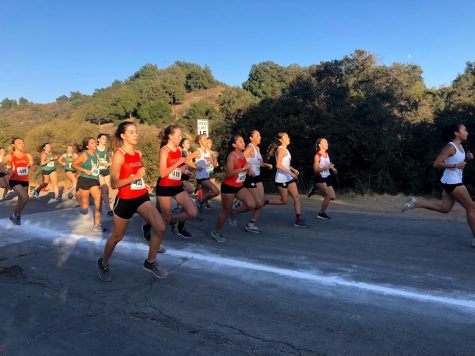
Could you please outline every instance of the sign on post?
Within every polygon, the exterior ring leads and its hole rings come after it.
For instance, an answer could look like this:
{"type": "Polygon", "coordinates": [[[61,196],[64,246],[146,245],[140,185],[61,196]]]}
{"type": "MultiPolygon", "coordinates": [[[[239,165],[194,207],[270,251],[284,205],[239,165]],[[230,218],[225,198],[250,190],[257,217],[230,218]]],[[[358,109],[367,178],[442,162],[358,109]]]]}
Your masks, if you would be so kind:
{"type": "Polygon", "coordinates": [[[199,135],[202,134],[206,134],[208,137],[209,135],[209,120],[205,119],[198,119],[197,122],[197,130],[199,135]]]}

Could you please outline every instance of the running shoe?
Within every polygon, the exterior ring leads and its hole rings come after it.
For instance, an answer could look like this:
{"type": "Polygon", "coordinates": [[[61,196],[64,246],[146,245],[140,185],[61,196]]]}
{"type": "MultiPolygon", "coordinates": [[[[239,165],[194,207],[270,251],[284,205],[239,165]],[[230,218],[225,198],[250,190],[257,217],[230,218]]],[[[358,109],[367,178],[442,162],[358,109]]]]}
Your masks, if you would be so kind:
{"type": "Polygon", "coordinates": [[[13,215],[9,217],[11,218],[10,219],[14,225],[21,225],[21,218],[22,217],[13,215]]]}
{"type": "Polygon", "coordinates": [[[174,223],[170,223],[170,227],[172,234],[178,237],[182,237],[185,238],[185,237],[181,235],[178,229],[176,224],[174,223]]]}
{"type": "Polygon", "coordinates": [[[206,210],[211,210],[211,206],[208,202],[203,205],[206,210]]]}
{"type": "Polygon", "coordinates": [[[57,197],[56,200],[57,203],[61,203],[62,201],[62,196],[61,195],[57,197]]]}
{"type": "Polygon", "coordinates": [[[112,280],[110,271],[109,266],[103,266],[102,261],[102,257],[97,259],[97,265],[99,278],[103,281],[108,282],[112,280]]]}
{"type": "Polygon", "coordinates": [[[233,227],[236,227],[237,225],[237,214],[233,212],[231,212],[228,218],[228,220],[229,224],[233,227]]]}
{"type": "Polygon", "coordinates": [[[34,190],[33,194],[33,198],[38,199],[40,195],[40,192],[38,190],[34,190]]]}
{"type": "Polygon", "coordinates": [[[97,224],[93,226],[93,231],[98,232],[103,232],[107,230],[101,226],[103,225],[97,224]]]}
{"type": "Polygon", "coordinates": [[[113,215],[113,211],[111,210],[109,211],[108,211],[107,215],[110,217],[114,216],[113,215]]]}
{"type": "Polygon", "coordinates": [[[255,223],[248,223],[245,228],[245,231],[252,233],[254,233],[259,234],[263,232],[257,227],[255,223]]]}
{"type": "Polygon", "coordinates": [[[217,232],[213,230],[211,233],[211,237],[213,237],[218,243],[222,243],[226,241],[226,239],[224,237],[223,233],[219,232],[217,232]]]}
{"type": "Polygon", "coordinates": [[[81,215],[87,215],[88,213],[88,209],[86,208],[81,208],[80,206],[79,210],[78,210],[81,215]]]}
{"type": "Polygon", "coordinates": [[[165,278],[168,276],[168,272],[163,268],[159,266],[159,265],[156,261],[152,263],[150,263],[146,260],[145,259],[143,266],[144,269],[152,273],[158,278],[165,278]]]}
{"type": "Polygon", "coordinates": [[[293,225],[295,227],[304,228],[308,228],[309,226],[305,224],[305,220],[303,219],[298,219],[297,221],[296,219],[293,225]]]}
{"type": "Polygon", "coordinates": [[[401,210],[402,213],[406,211],[411,209],[415,209],[417,203],[417,199],[415,197],[411,197],[411,199],[405,203],[401,210]]]}
{"type": "Polygon", "coordinates": [[[317,218],[317,219],[330,220],[331,218],[325,213],[318,213],[317,218]]]}
{"type": "Polygon", "coordinates": [[[70,191],[69,193],[68,191],[67,198],[69,199],[73,199],[74,197],[74,195],[72,191],[70,191]]]}
{"type": "Polygon", "coordinates": [[[178,231],[181,236],[182,237],[186,239],[190,238],[191,236],[192,238],[192,234],[185,229],[185,227],[181,228],[178,228],[178,231]]]}
{"type": "Polygon", "coordinates": [[[316,193],[316,189],[315,185],[312,185],[307,194],[308,199],[309,198],[316,193]]]}
{"type": "Polygon", "coordinates": [[[143,227],[142,228],[143,236],[145,240],[150,241],[151,237],[151,225],[149,224],[145,224],[141,226],[143,227]]]}
{"type": "Polygon", "coordinates": [[[195,203],[199,211],[202,212],[203,210],[203,205],[201,201],[197,198],[196,200],[195,198],[195,203]]]}
{"type": "Polygon", "coordinates": [[[158,253],[166,253],[167,250],[164,246],[160,246],[159,251],[158,249],[158,253]]]}

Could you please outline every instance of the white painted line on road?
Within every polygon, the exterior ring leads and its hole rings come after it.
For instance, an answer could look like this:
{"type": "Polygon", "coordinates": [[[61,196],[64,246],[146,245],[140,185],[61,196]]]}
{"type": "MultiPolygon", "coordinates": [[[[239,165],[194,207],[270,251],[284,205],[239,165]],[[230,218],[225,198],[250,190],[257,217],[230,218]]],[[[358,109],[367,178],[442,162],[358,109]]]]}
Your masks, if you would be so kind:
{"type": "MultiPolygon", "coordinates": [[[[188,248],[183,250],[168,249],[165,255],[181,258],[191,259],[227,267],[245,269],[260,272],[275,274],[286,277],[309,281],[327,286],[335,286],[359,289],[377,294],[426,302],[439,303],[452,306],[468,308],[475,310],[475,295],[468,295],[464,293],[466,298],[456,298],[444,295],[388,286],[383,286],[371,283],[353,281],[341,277],[325,275],[316,271],[293,270],[259,263],[224,257],[208,253],[202,250],[192,251],[188,248]]],[[[66,245],[70,247],[78,242],[92,244],[102,248],[105,242],[102,238],[72,234],[68,232],[39,226],[25,220],[25,225],[19,227],[3,224],[8,219],[0,219],[0,227],[3,227],[3,231],[17,231],[31,239],[35,237],[45,240],[51,240],[56,244],[66,245]]],[[[118,245],[117,250],[130,253],[140,251],[147,252],[149,247],[145,244],[123,241],[118,245]]],[[[22,237],[18,236],[16,242],[25,241],[22,237]]]]}

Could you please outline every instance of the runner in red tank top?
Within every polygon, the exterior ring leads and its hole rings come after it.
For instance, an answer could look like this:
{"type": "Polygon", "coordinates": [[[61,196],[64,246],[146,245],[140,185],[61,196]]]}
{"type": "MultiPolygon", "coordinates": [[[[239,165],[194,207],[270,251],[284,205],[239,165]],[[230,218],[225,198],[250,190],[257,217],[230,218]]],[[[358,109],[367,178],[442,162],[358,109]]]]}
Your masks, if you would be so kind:
{"type": "Polygon", "coordinates": [[[119,124],[114,136],[114,144],[122,146],[113,154],[111,169],[111,184],[113,189],[120,189],[114,204],[113,215],[114,224],[111,236],[107,240],[102,257],[97,259],[97,266],[100,279],[104,281],[110,281],[111,277],[108,264],[115,247],[123,238],[130,220],[135,212],[152,225],[154,232],[151,236],[148,256],[144,263],[144,269],[151,272],[158,278],[165,278],[168,274],[166,270],[159,266],[155,259],[161,244],[165,230],[165,225],[160,215],[150,200],[144,181],[145,169],[141,161],[141,153],[135,149],[138,141],[138,132],[134,123],[126,121],[119,124]]]}
{"type": "Polygon", "coordinates": [[[229,222],[231,226],[237,226],[236,214],[255,209],[256,203],[252,195],[247,188],[243,187],[244,182],[247,174],[252,175],[251,166],[246,160],[243,154],[245,147],[244,138],[240,135],[234,135],[230,142],[230,146],[234,149],[227,158],[225,178],[221,186],[222,209],[217,219],[215,230],[211,232],[211,236],[218,242],[224,242],[226,241],[221,230],[227,217],[229,217],[229,222]],[[242,203],[237,209],[233,209],[233,201],[236,196],[242,203]]]}
{"type": "Polygon", "coordinates": [[[188,220],[195,220],[198,216],[198,211],[188,192],[184,190],[182,182],[182,174],[186,169],[186,165],[191,163],[194,158],[198,156],[198,151],[183,158],[179,145],[182,139],[181,130],[178,125],[171,125],[166,127],[162,134],[160,156],[160,164],[159,171],[160,177],[156,187],[157,199],[157,206],[160,210],[166,224],[170,224],[174,234],[183,237],[188,238],[192,235],[185,230],[184,223],[188,220]],[[172,199],[174,198],[184,211],[177,215],[172,216],[172,199]],[[174,227],[178,222],[178,228],[174,227]]]}
{"type": "Polygon", "coordinates": [[[10,181],[10,187],[18,195],[18,200],[13,214],[10,219],[14,225],[21,225],[21,214],[29,199],[28,195],[29,179],[29,168],[33,166],[33,160],[31,155],[25,152],[25,145],[23,139],[19,138],[15,138],[12,142],[12,152],[8,154],[0,164],[0,170],[5,171],[5,167],[9,164],[10,169],[7,173],[11,176],[10,181]]]}

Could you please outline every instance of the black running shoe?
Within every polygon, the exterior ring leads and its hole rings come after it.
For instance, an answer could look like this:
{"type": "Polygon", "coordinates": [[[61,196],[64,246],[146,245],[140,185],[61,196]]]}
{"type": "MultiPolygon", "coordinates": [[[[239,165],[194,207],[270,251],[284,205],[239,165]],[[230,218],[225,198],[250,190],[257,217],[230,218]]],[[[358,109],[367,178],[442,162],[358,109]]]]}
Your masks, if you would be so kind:
{"type": "Polygon", "coordinates": [[[331,218],[325,213],[319,213],[317,216],[318,219],[330,220],[331,218]]]}
{"type": "Polygon", "coordinates": [[[148,241],[150,241],[151,237],[151,228],[152,228],[150,224],[144,224],[142,227],[143,235],[144,239],[148,241]]]}
{"type": "Polygon", "coordinates": [[[102,281],[108,282],[111,281],[111,276],[110,271],[108,266],[103,266],[102,261],[102,257],[97,259],[97,265],[99,277],[102,281]]]}
{"type": "Polygon", "coordinates": [[[144,269],[152,273],[158,278],[165,278],[168,276],[168,272],[163,268],[159,266],[159,265],[156,261],[152,263],[150,263],[146,260],[145,260],[143,265],[144,269]]]}
{"type": "Polygon", "coordinates": [[[178,228],[178,231],[180,235],[184,238],[188,239],[188,238],[192,237],[192,234],[185,229],[185,227],[181,228],[178,228]]]}
{"type": "Polygon", "coordinates": [[[13,215],[11,216],[10,217],[11,222],[15,225],[21,225],[21,218],[22,217],[13,215]]]}

